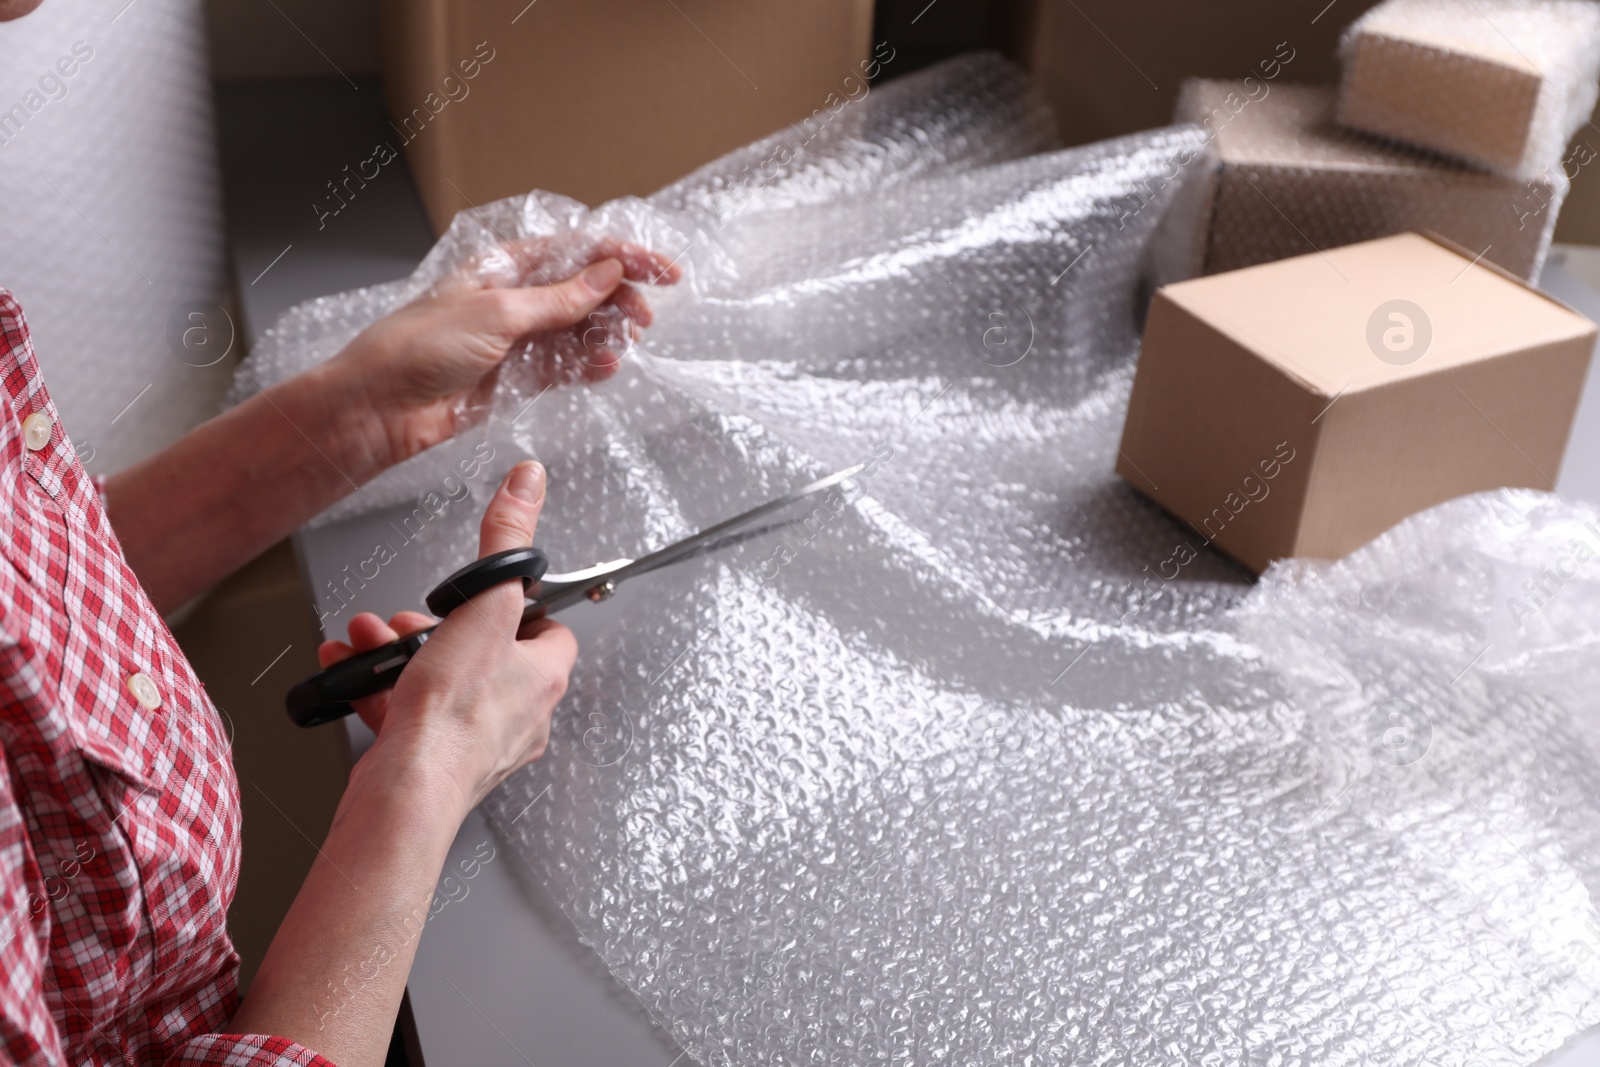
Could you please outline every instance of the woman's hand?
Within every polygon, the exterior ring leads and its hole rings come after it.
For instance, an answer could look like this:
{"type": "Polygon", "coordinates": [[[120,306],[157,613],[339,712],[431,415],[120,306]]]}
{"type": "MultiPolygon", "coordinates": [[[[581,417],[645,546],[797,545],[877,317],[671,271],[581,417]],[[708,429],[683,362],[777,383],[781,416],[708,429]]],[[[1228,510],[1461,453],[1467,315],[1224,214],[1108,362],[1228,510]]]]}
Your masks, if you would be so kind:
{"type": "Polygon", "coordinates": [[[649,308],[629,281],[672,284],[680,276],[675,266],[634,245],[573,239],[523,240],[484,252],[425,297],[375,323],[329,361],[263,391],[190,432],[170,447],[107,479],[107,510],[127,558],[157,606],[172,611],[385,469],[453,436],[486,399],[509,353],[518,352],[516,373],[528,375],[536,390],[569,376],[598,380],[614,371],[617,348],[651,320],[649,308]]]}
{"type": "MultiPolygon", "coordinates": [[[[521,626],[522,583],[511,581],[485,591],[450,613],[404,670],[395,689],[362,702],[363,718],[377,729],[377,741],[356,764],[325,841],[229,1029],[234,1032],[283,1035],[346,1067],[377,1067],[383,1063],[396,1013],[451,842],[468,812],[507,775],[544,752],[553,707],[563,693],[577,649],[568,629],[547,619],[521,626]]],[[[545,495],[544,471],[527,461],[512,469],[485,511],[479,543],[483,554],[530,545],[545,495]]],[[[351,620],[353,647],[368,649],[431,621],[418,613],[403,613],[387,625],[368,613],[351,620]]],[[[352,654],[352,645],[329,641],[319,651],[325,667],[352,654]]]]}
{"type": "Polygon", "coordinates": [[[652,321],[650,307],[632,283],[671,284],[679,278],[678,268],[659,256],[636,246],[608,240],[576,247],[569,242],[534,239],[505,244],[475,258],[424,297],[369,326],[326,366],[334,390],[355,410],[372,413],[366,435],[380,467],[398,463],[456,434],[465,413],[484,401],[506,356],[537,335],[546,335],[543,351],[551,356],[530,370],[534,389],[573,379],[599,381],[615,372],[621,349],[652,321]],[[569,277],[574,263],[588,263],[569,277]]]}
{"type": "MultiPolygon", "coordinates": [[[[524,601],[521,583],[512,581],[486,591],[450,613],[406,667],[394,689],[365,698],[356,705],[362,718],[379,736],[373,751],[401,751],[428,762],[460,802],[462,816],[511,772],[541,756],[548,741],[552,709],[563,694],[578,649],[568,628],[549,619],[520,624],[524,601]]],[[[486,509],[480,530],[480,556],[531,544],[545,496],[544,470],[531,460],[512,468],[486,509]]],[[[434,620],[417,612],[401,612],[386,624],[370,612],[355,616],[349,624],[350,642],[325,641],[318,653],[324,667],[431,625],[434,620]]]]}

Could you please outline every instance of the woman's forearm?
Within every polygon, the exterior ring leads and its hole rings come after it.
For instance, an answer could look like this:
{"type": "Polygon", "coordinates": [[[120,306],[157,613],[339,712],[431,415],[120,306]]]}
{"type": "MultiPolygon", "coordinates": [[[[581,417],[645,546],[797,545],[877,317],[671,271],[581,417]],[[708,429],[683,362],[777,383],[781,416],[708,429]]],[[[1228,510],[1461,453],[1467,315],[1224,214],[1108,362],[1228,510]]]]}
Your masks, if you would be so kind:
{"type": "MultiPolygon", "coordinates": [[[[475,596],[471,611],[452,611],[437,627],[389,693],[367,698],[361,712],[378,737],[356,765],[320,855],[266,955],[232,1027],[236,1032],[285,1036],[345,1067],[381,1064],[405,983],[448,849],[466,813],[510,774],[541,756],[548,741],[552,710],[562,694],[578,650],[570,630],[549,619],[523,627],[523,590],[504,583],[475,596]]],[[[543,468],[527,461],[512,468],[486,507],[480,531],[480,558],[532,544],[545,497],[543,468]]],[[[325,666],[394,639],[403,631],[372,616],[357,616],[350,628],[353,645],[329,641],[318,652],[325,666]]],[[[416,613],[402,613],[392,621],[409,633],[429,620],[416,613]]]]}
{"type": "Polygon", "coordinates": [[[419,759],[397,758],[377,745],[357,766],[319,856],[271,945],[232,1024],[232,1032],[283,1036],[314,1050],[343,1067],[383,1064],[407,977],[448,850],[466,810],[466,802],[419,759]]]}
{"type": "Polygon", "coordinates": [[[165,450],[108,479],[106,490],[108,514],[130,565],[159,609],[172,611],[302,525],[308,519],[379,473],[387,463],[386,441],[370,429],[375,424],[350,378],[323,366],[260,393],[198,427],[165,450]]]}

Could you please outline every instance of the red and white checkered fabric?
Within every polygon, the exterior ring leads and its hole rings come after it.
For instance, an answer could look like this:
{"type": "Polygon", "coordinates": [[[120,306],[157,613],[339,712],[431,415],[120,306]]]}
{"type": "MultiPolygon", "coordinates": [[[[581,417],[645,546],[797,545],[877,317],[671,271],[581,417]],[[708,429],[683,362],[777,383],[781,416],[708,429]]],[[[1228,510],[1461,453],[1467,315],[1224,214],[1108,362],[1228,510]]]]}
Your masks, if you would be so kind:
{"type": "MultiPolygon", "coordinates": [[[[0,1049],[6,1062],[26,1065],[325,1064],[325,1060],[282,1037],[219,1035],[235,1011],[238,959],[224,925],[239,870],[240,807],[226,729],[170,633],[125,562],[94,487],[65,435],[43,383],[22,312],[8,291],[0,290],[0,749],[0,1049]],[[42,447],[28,448],[23,421],[41,414],[50,421],[42,447]]],[[[33,444],[40,445],[47,424],[35,417],[33,444]]]]}

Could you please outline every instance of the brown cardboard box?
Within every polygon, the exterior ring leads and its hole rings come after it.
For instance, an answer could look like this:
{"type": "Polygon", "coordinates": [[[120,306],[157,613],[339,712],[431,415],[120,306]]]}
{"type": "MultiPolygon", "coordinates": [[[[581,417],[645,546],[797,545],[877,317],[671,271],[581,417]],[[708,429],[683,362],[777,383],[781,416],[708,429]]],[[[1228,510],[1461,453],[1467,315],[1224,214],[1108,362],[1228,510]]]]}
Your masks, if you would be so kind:
{"type": "MultiPolygon", "coordinates": [[[[1055,113],[1063,143],[1074,145],[1135,132],[1168,123],[1183,79],[1193,76],[1230,79],[1253,78],[1333,83],[1338,76],[1337,43],[1344,25],[1371,6],[1374,0],[1302,0],[1231,0],[1227,3],[1196,3],[1189,0],[1034,0],[1021,20],[1025,28],[1014,49],[1055,113]]],[[[921,21],[937,18],[940,7],[935,7],[921,21]]]]}
{"type": "Polygon", "coordinates": [[[1404,234],[1168,286],[1158,290],[1150,310],[1116,472],[1254,572],[1285,556],[1339,558],[1407,516],[1457,496],[1507,485],[1553,489],[1596,336],[1591,322],[1461,249],[1434,238],[1404,234]]]}
{"type": "Polygon", "coordinates": [[[1597,109],[1569,145],[1560,165],[1570,182],[1570,191],[1562,206],[1553,240],[1558,242],[1600,245],[1600,108],[1597,109]]]}
{"type": "Polygon", "coordinates": [[[1185,84],[1175,118],[1203,124],[1211,133],[1197,221],[1182,229],[1176,220],[1161,240],[1192,243],[1172,260],[1187,263],[1187,275],[1224,271],[1406,231],[1435,231],[1526,279],[1537,276],[1567,184],[1559,173],[1532,182],[1490,173],[1344,130],[1333,122],[1333,88],[1257,82],[1254,93],[1242,82],[1194,80],[1185,84]]]}
{"type": "Polygon", "coordinates": [[[387,106],[435,229],[442,232],[457,210],[538,188],[561,193],[594,204],[623,195],[645,195],[727,151],[778,130],[856,92],[871,39],[871,0],[808,0],[804,3],[742,3],[737,0],[543,0],[525,5],[484,0],[383,0],[380,25],[387,106]]]}

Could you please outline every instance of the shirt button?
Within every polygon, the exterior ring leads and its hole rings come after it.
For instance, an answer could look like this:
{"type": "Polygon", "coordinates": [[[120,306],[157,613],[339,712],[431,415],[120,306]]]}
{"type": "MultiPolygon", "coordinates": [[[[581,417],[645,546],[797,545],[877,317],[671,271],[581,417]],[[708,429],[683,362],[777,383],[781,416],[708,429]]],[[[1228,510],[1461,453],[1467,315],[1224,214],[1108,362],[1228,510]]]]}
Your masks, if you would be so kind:
{"type": "Polygon", "coordinates": [[[22,425],[24,438],[26,446],[30,451],[37,451],[42,449],[48,444],[53,427],[53,423],[49,416],[42,412],[36,412],[25,419],[22,425]]]}
{"type": "Polygon", "coordinates": [[[129,691],[142,706],[149,710],[155,710],[160,707],[162,699],[160,692],[153,680],[146,673],[138,672],[129,677],[126,684],[129,691]]]}

